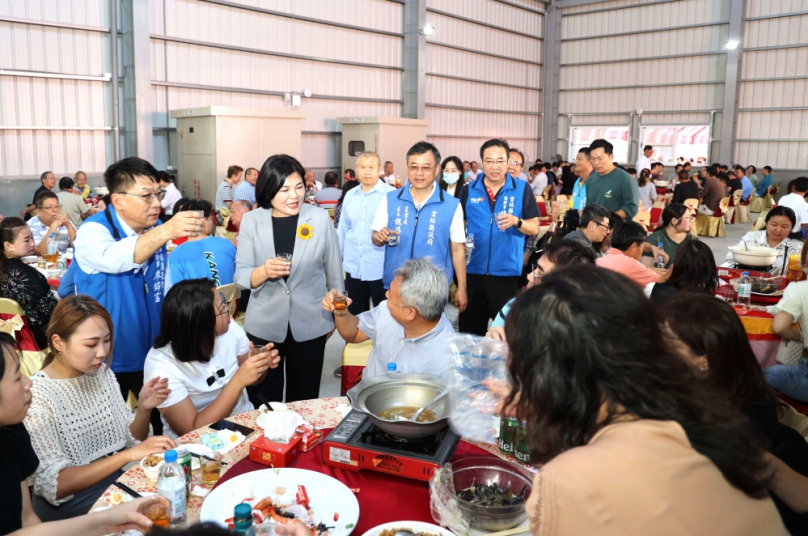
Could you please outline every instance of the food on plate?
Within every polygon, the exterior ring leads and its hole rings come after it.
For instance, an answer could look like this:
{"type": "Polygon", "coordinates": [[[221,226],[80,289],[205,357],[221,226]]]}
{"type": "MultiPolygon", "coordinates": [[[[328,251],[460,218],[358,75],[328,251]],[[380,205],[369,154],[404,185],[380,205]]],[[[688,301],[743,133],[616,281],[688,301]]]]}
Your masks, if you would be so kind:
{"type": "Polygon", "coordinates": [[[144,458],[143,465],[148,468],[152,468],[156,467],[164,462],[164,458],[161,456],[159,456],[152,454],[144,458]]]}
{"type": "MultiPolygon", "coordinates": [[[[313,532],[314,536],[328,536],[334,527],[315,520],[315,513],[309,503],[309,497],[305,486],[298,486],[294,502],[289,503],[273,497],[266,497],[253,504],[254,498],[245,498],[241,503],[247,503],[252,505],[253,518],[255,523],[263,523],[270,520],[278,524],[287,524],[295,522],[300,522],[304,524],[313,532]]],[[[225,520],[231,530],[234,528],[234,517],[225,520]]],[[[286,488],[278,487],[275,491],[282,489],[285,495],[286,488]]],[[[338,513],[334,515],[335,519],[339,517],[338,513]]]]}
{"type": "MultiPolygon", "coordinates": [[[[382,419],[394,421],[401,420],[409,420],[421,408],[413,406],[399,406],[386,409],[382,411],[377,416],[382,419]]],[[[415,422],[426,423],[437,421],[437,417],[434,412],[428,409],[424,409],[415,422]]]]}
{"type": "Polygon", "coordinates": [[[215,433],[204,434],[201,438],[203,443],[203,444],[207,446],[213,450],[220,450],[225,447],[225,442],[215,433]]]}
{"type": "Polygon", "coordinates": [[[525,499],[526,486],[523,486],[521,492],[517,495],[510,490],[506,488],[498,486],[496,482],[491,484],[475,484],[458,492],[457,495],[459,499],[481,506],[512,506],[524,503],[525,499]]]}
{"type": "Polygon", "coordinates": [[[120,505],[127,502],[126,496],[121,492],[115,491],[110,494],[110,505],[115,506],[120,505]]]}
{"type": "Polygon", "coordinates": [[[407,531],[412,532],[418,536],[439,536],[433,533],[419,532],[414,531],[410,528],[404,527],[396,527],[398,528],[387,529],[382,531],[378,536],[395,536],[396,533],[400,531],[407,531]]]}
{"type": "Polygon", "coordinates": [[[765,283],[752,283],[752,292],[760,294],[772,294],[776,293],[779,289],[775,286],[771,284],[765,283]]]}

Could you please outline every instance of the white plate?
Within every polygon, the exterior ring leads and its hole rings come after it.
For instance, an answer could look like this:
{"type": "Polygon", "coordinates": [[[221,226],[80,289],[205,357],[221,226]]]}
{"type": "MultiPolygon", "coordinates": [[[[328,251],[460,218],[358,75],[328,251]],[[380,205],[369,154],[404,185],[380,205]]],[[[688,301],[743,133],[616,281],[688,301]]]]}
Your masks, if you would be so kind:
{"type": "Polygon", "coordinates": [[[416,521],[396,521],[377,526],[366,531],[362,536],[379,536],[383,530],[398,529],[408,529],[417,534],[421,532],[431,534],[445,536],[455,536],[454,533],[440,526],[428,523],[416,521]]]}
{"type": "Polygon", "coordinates": [[[305,486],[314,515],[314,522],[323,522],[329,526],[337,526],[331,532],[331,536],[349,536],[359,519],[359,504],[353,492],[342,483],[332,477],[312,471],[292,468],[282,468],[277,470],[271,469],[255,471],[240,475],[219,485],[204,500],[200,513],[200,522],[214,522],[226,528],[225,520],[233,516],[234,507],[250,496],[255,504],[269,495],[282,504],[294,504],[298,485],[305,486]],[[285,488],[285,494],[280,496],[275,493],[277,487],[285,488]],[[339,514],[339,522],[333,522],[335,512],[339,514]]]}
{"type": "Polygon", "coordinates": [[[752,295],[770,297],[779,297],[783,295],[783,290],[779,290],[773,293],[761,293],[753,291],[752,290],[752,295]]]}
{"type": "MultiPolygon", "coordinates": [[[[227,430],[212,431],[225,443],[222,449],[213,449],[212,451],[220,454],[224,454],[230,451],[245,441],[246,437],[240,432],[227,430]],[[238,438],[235,442],[231,442],[230,439],[234,434],[238,438]]],[[[203,444],[204,448],[209,448],[203,444]]]]}

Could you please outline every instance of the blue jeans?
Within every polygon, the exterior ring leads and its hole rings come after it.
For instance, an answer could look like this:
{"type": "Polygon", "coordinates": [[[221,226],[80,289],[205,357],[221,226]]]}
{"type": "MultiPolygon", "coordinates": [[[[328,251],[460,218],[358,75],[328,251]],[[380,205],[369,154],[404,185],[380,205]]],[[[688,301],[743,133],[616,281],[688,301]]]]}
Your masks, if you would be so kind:
{"type": "Polygon", "coordinates": [[[788,396],[804,402],[808,402],[808,359],[801,357],[799,363],[793,366],[788,366],[779,364],[767,367],[764,370],[765,380],[774,388],[788,396]]]}

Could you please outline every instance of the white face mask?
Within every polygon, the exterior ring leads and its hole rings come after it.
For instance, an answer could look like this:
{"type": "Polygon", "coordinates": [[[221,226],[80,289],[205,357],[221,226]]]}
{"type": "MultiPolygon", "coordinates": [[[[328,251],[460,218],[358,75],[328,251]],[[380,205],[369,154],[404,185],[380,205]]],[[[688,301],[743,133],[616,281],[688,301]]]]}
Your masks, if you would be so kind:
{"type": "Polygon", "coordinates": [[[446,183],[450,185],[454,184],[458,181],[460,177],[460,173],[448,173],[444,172],[443,174],[443,178],[446,183]]]}

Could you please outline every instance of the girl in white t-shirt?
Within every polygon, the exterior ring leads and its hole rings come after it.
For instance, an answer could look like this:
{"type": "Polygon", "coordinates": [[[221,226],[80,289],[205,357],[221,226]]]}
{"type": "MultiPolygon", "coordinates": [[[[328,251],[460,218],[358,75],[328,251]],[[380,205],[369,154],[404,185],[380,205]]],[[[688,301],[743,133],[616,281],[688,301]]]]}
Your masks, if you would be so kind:
{"type": "Polygon", "coordinates": [[[240,326],[231,322],[229,308],[224,296],[209,279],[193,279],[183,281],[172,287],[167,295],[162,309],[160,333],[146,358],[144,369],[145,381],[153,377],[167,378],[170,395],[158,406],[167,435],[175,438],[209,423],[254,409],[247,396],[245,387],[262,382],[268,369],[277,367],[280,360],[277,350],[271,350],[271,344],[262,352],[251,356],[253,346],[240,326]]]}

